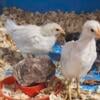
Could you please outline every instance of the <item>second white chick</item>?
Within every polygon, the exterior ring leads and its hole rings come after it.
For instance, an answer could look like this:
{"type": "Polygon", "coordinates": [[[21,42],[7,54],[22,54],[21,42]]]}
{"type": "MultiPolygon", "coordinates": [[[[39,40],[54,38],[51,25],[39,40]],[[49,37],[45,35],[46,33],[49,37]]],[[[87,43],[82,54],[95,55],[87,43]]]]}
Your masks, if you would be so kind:
{"type": "Polygon", "coordinates": [[[90,21],[86,21],[84,25],[83,24],[82,32],[80,36],[79,40],[75,41],[74,40],[66,43],[65,44],[63,47],[61,57],[61,63],[62,67],[61,68],[62,73],[64,76],[66,80],[67,78],[68,82],[68,96],[69,100],[72,100],[71,96],[72,94],[71,89],[71,85],[73,78],[75,78],[77,82],[76,81],[77,85],[77,91],[78,97],[81,97],[80,92],[80,78],[84,77],[89,71],[92,67],[92,66],[95,61],[97,56],[96,47],[96,43],[95,39],[98,38],[99,40],[100,36],[100,23],[98,21],[92,20],[88,20],[90,21]]]}
{"type": "Polygon", "coordinates": [[[8,19],[5,24],[5,27],[7,31],[7,35],[8,33],[12,38],[16,45],[16,46],[21,52],[24,57],[27,57],[27,54],[39,55],[46,54],[51,51],[52,51],[52,48],[55,43],[57,39],[57,36],[62,34],[63,35],[65,34],[64,30],[61,27],[61,26],[56,23],[50,23],[40,26],[34,25],[28,24],[30,25],[18,25],[13,21],[9,19],[8,19]]]}

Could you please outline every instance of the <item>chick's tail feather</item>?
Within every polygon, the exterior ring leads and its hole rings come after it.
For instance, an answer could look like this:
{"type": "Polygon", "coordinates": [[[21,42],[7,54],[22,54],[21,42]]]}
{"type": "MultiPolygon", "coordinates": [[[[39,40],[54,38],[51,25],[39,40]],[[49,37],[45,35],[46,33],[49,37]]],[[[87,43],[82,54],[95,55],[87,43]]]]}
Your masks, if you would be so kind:
{"type": "Polygon", "coordinates": [[[5,22],[5,27],[7,32],[5,33],[9,34],[13,34],[13,32],[18,26],[15,22],[10,19],[7,19],[6,24],[5,22]]]}

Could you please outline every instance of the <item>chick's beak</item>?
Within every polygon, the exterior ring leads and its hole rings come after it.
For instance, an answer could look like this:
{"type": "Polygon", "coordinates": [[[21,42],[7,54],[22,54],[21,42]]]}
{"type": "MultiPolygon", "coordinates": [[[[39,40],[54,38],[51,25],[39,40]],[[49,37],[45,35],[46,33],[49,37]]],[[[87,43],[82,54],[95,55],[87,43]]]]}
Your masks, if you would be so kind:
{"type": "Polygon", "coordinates": [[[99,27],[96,31],[96,38],[100,38],[100,29],[99,27]]]}
{"type": "Polygon", "coordinates": [[[65,31],[63,30],[61,30],[61,36],[65,36],[65,31]]]}
{"type": "Polygon", "coordinates": [[[61,44],[62,46],[65,42],[65,36],[66,34],[64,30],[60,30],[60,34],[57,35],[57,42],[61,44]]]}

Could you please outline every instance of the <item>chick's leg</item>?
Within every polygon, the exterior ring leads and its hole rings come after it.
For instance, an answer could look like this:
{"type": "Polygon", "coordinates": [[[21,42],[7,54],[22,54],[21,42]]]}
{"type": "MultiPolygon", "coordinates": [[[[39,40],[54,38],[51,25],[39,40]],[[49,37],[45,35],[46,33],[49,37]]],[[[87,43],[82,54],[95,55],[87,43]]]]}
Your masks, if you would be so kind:
{"type": "Polygon", "coordinates": [[[71,93],[71,86],[72,80],[73,79],[69,80],[67,85],[68,87],[68,98],[67,96],[68,100],[72,100],[71,93]]]}
{"type": "Polygon", "coordinates": [[[81,97],[80,88],[80,83],[79,78],[76,78],[77,90],[77,95],[79,98],[83,98],[81,97]]]}

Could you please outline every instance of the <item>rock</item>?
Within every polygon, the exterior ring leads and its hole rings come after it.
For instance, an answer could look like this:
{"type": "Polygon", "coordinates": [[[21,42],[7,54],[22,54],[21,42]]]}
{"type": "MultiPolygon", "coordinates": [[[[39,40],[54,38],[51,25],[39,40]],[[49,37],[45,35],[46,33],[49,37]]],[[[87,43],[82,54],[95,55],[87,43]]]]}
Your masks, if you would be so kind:
{"type": "Polygon", "coordinates": [[[20,62],[13,66],[14,75],[17,80],[19,84],[26,86],[30,86],[29,85],[38,83],[45,82],[52,76],[54,75],[55,71],[55,66],[49,58],[50,57],[43,56],[39,56],[37,57],[31,58],[27,58],[20,61],[20,62]]]}

